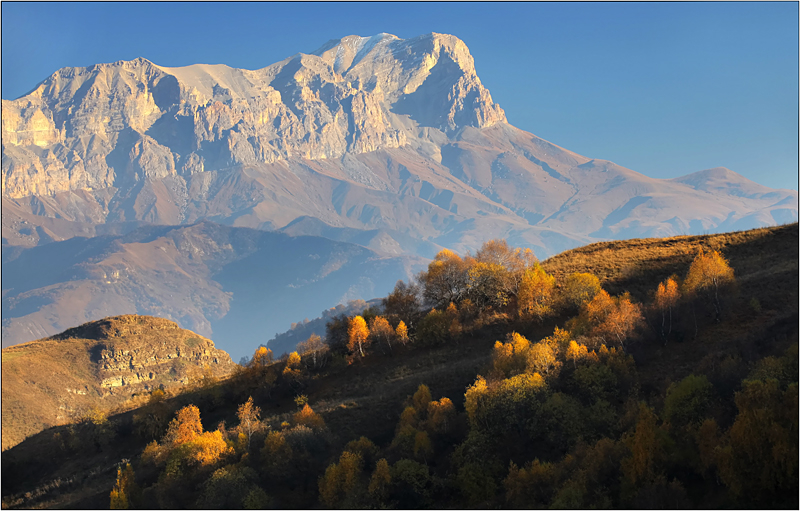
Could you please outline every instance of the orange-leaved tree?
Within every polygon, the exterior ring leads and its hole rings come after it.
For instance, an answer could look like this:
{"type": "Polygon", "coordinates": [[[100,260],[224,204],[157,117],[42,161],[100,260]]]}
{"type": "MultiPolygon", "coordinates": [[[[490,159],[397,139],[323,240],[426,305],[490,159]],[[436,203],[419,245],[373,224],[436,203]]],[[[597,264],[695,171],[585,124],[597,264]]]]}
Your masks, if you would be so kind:
{"type": "Polygon", "coordinates": [[[397,338],[400,343],[404,345],[409,342],[408,329],[405,323],[401,320],[398,324],[395,332],[397,338]]]}
{"type": "Polygon", "coordinates": [[[640,305],[632,303],[628,292],[618,297],[611,297],[606,291],[601,289],[590,302],[585,305],[584,313],[589,322],[591,334],[606,340],[613,339],[617,341],[624,350],[626,340],[631,337],[636,329],[643,321],[640,305]]]}
{"type": "Polygon", "coordinates": [[[322,417],[318,414],[306,403],[304,407],[293,416],[295,424],[305,426],[314,429],[321,429],[325,427],[325,423],[322,417]]]}
{"type": "Polygon", "coordinates": [[[654,300],[655,305],[661,313],[662,317],[661,330],[662,338],[664,338],[666,344],[668,337],[671,332],[672,322],[672,310],[678,302],[680,295],[677,279],[674,275],[658,285],[654,300]],[[665,324],[668,316],[669,320],[668,327],[665,332],[665,324]]]}
{"type": "Polygon", "coordinates": [[[176,416],[170,423],[164,438],[164,443],[168,443],[177,446],[192,441],[204,431],[200,419],[200,412],[198,407],[194,405],[187,405],[179,410],[176,414],[176,416]]]}
{"type": "Polygon", "coordinates": [[[369,343],[369,331],[366,322],[362,316],[355,316],[349,320],[347,333],[348,339],[347,347],[351,353],[355,354],[356,350],[360,355],[362,357],[364,357],[364,347],[369,343]]]}

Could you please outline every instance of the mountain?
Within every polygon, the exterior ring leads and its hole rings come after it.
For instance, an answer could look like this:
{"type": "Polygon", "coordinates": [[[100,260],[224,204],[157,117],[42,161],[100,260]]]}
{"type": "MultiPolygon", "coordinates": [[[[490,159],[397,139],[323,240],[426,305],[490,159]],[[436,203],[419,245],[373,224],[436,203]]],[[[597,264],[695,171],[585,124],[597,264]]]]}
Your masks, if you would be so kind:
{"type": "Polygon", "coordinates": [[[252,354],[254,347],[270,338],[272,334],[287,329],[298,316],[315,316],[330,305],[366,296],[378,296],[389,292],[398,278],[408,278],[425,265],[425,260],[411,256],[394,257],[383,255],[357,245],[308,236],[291,237],[286,234],[225,226],[209,222],[202,222],[188,226],[145,226],[124,235],[104,235],[87,239],[79,237],[30,248],[6,246],[3,250],[3,346],[52,335],[66,328],[100,317],[126,313],[143,313],[172,319],[205,336],[214,335],[215,340],[237,359],[252,354]]]}
{"type": "MultiPolygon", "coordinates": [[[[38,224],[46,218],[93,224],[142,221],[174,225],[206,218],[232,225],[268,229],[280,229],[303,217],[316,218],[335,228],[394,231],[434,245],[473,251],[484,239],[505,235],[511,242],[531,246],[543,257],[598,239],[658,236],[749,227],[797,219],[797,192],[764,188],[722,168],[671,180],[652,179],[607,161],[582,157],[507,124],[504,113],[481,83],[466,45],[453,35],[431,34],[404,41],[387,33],[368,38],[352,36],[330,41],[311,54],[298,54],[259,70],[241,70],[222,65],[196,65],[179,68],[162,67],[143,59],[59,70],[24,97],[3,103],[3,158],[2,181],[4,205],[29,224],[5,222],[3,236],[7,244],[26,244],[19,230],[51,232],[58,240],[72,235],[77,227],[38,224]]],[[[404,252],[429,255],[429,247],[410,246],[404,252]]]]}
{"type": "Polygon", "coordinates": [[[81,325],[51,337],[2,349],[3,382],[2,387],[2,450],[8,449],[25,438],[51,426],[72,422],[94,408],[109,410],[124,404],[138,393],[146,393],[160,387],[168,391],[182,386],[206,372],[218,378],[230,374],[235,366],[227,352],[217,349],[212,341],[163,318],[129,315],[106,318],[81,325]]]}
{"type": "MultiPolygon", "coordinates": [[[[146,232],[188,232],[210,222],[236,227],[323,237],[367,247],[362,262],[388,256],[432,257],[442,248],[474,252],[486,239],[505,238],[513,245],[531,247],[541,259],[592,241],[743,229],[797,220],[797,191],[765,188],[726,169],[713,169],[670,180],[653,179],[608,161],[581,156],[510,125],[478,77],[468,47],[457,37],[435,33],[405,40],[384,33],[373,37],[350,36],[330,41],[311,54],[298,54],[256,71],[201,64],[177,68],[164,67],[143,59],[59,70],[21,98],[2,102],[2,234],[4,269],[3,298],[3,342],[7,344],[37,338],[103,315],[137,312],[167,315],[236,351],[219,336],[240,310],[256,310],[255,284],[275,278],[288,287],[301,269],[273,278],[271,267],[215,247],[210,252],[225,258],[206,264],[168,240],[129,241],[146,232]],[[124,293],[106,270],[119,262],[124,293]],[[28,258],[54,265],[53,269],[23,262],[28,258]],[[235,276],[247,282],[224,284],[219,279],[235,276]],[[151,231],[146,225],[189,226],[151,231]],[[152,265],[165,259],[165,274],[152,265]],[[123,267],[138,269],[134,278],[123,267]]],[[[312,284],[289,293],[308,308],[294,310],[286,303],[275,331],[286,329],[289,322],[336,305],[334,300],[369,299],[385,290],[365,273],[351,273],[321,295],[312,284]]],[[[389,283],[409,276],[423,261],[387,263],[379,278],[389,283]]],[[[298,262],[307,257],[289,237],[274,237],[270,251],[292,253],[298,262]]],[[[263,335],[258,327],[245,337],[263,335]]],[[[262,300],[281,302],[282,295],[262,300]]]]}

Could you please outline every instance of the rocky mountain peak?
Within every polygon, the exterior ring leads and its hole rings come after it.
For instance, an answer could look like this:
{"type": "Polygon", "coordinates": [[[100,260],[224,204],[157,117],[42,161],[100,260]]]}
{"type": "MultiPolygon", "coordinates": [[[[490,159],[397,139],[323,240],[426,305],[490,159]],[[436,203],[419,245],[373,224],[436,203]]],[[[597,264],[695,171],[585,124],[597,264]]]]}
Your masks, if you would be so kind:
{"type": "Polygon", "coordinates": [[[370,37],[350,36],[329,42],[313,54],[299,54],[259,70],[236,69],[227,66],[198,64],[179,68],[160,67],[143,58],[81,68],[63,68],[44,81],[30,94],[13,101],[3,101],[3,196],[14,197],[56,193],[69,190],[115,188],[125,190],[144,179],[186,176],[241,165],[273,162],[295,158],[321,160],[404,146],[419,136],[418,128],[433,128],[450,135],[465,127],[485,128],[506,121],[504,111],[495,104],[475,73],[473,60],[465,44],[455,36],[432,34],[404,40],[387,33],[370,37]]]}

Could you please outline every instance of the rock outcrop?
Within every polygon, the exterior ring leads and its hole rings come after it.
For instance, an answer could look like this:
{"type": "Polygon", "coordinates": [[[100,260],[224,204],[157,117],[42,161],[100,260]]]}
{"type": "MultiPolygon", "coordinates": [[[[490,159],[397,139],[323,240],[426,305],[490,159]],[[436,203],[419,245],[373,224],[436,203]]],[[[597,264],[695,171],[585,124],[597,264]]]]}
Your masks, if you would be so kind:
{"type": "Polygon", "coordinates": [[[81,189],[93,190],[111,187],[127,191],[143,180],[179,176],[181,181],[192,174],[260,162],[268,163],[295,158],[317,160],[404,146],[412,135],[408,120],[449,133],[465,126],[482,128],[506,121],[504,114],[481,84],[466,45],[454,36],[432,34],[404,41],[386,33],[370,38],[351,36],[330,42],[312,55],[300,54],[254,72],[220,65],[195,65],[182,68],[161,67],[143,59],[59,70],[29,94],[14,101],[3,101],[3,196],[15,198],[81,189]]]}
{"type": "Polygon", "coordinates": [[[190,331],[179,328],[176,323],[160,318],[132,315],[125,315],[93,321],[51,337],[3,349],[2,422],[3,449],[10,447],[32,434],[53,425],[62,424],[78,418],[92,407],[110,411],[138,394],[145,394],[157,388],[173,391],[195,380],[210,376],[221,378],[231,373],[236,366],[227,353],[216,348],[212,341],[190,331]]]}

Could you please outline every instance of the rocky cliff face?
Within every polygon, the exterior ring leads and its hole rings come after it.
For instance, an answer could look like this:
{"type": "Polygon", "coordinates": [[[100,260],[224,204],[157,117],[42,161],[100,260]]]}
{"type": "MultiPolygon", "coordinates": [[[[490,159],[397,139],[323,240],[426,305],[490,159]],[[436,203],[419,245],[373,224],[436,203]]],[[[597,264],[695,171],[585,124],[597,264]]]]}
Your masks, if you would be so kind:
{"type": "Polygon", "coordinates": [[[2,422],[3,449],[10,447],[26,437],[50,426],[75,420],[91,408],[111,410],[138,394],[146,394],[158,387],[170,391],[204,376],[224,377],[232,372],[235,366],[228,354],[216,348],[212,341],[190,331],[181,329],[174,322],[154,317],[127,315],[90,322],[52,337],[3,349],[2,422]]]}
{"type": "MultiPolygon", "coordinates": [[[[321,219],[331,228],[380,230],[395,241],[403,237],[430,244],[462,251],[477,249],[484,240],[502,235],[545,256],[592,241],[743,229],[797,220],[797,192],[767,189],[729,172],[722,181],[736,181],[735,186],[694,186],[695,179],[655,180],[603,160],[585,158],[511,126],[479,79],[466,44],[452,35],[434,34],[403,40],[387,33],[369,37],[350,36],[330,41],[311,54],[299,54],[256,71],[201,64],[178,68],[161,67],[144,59],[59,70],[24,97],[3,103],[3,212],[3,243],[28,246],[65,239],[78,233],[99,232],[95,225],[144,222],[172,225],[208,220],[274,231],[305,217],[321,219]]],[[[114,227],[105,232],[125,232],[130,228],[114,227]]],[[[414,249],[405,252],[430,256],[414,249]]]]}
{"type": "Polygon", "coordinates": [[[195,65],[182,68],[160,67],[142,58],[83,68],[64,68],[45,80],[32,93],[13,101],[3,101],[3,196],[15,198],[81,189],[95,190],[111,187],[127,191],[143,180],[176,177],[174,185],[186,189],[186,176],[240,165],[300,158],[319,160],[407,145],[412,134],[410,124],[429,126],[448,133],[465,126],[486,127],[505,121],[505,116],[478,79],[470,53],[463,42],[452,36],[433,34],[404,41],[386,33],[369,38],[353,36],[330,42],[312,55],[299,54],[255,72],[218,65],[195,65]]]}

